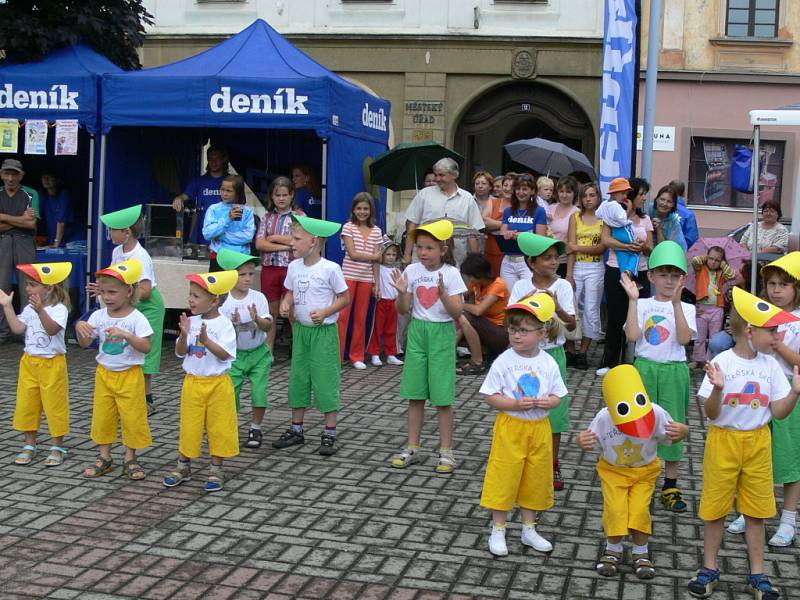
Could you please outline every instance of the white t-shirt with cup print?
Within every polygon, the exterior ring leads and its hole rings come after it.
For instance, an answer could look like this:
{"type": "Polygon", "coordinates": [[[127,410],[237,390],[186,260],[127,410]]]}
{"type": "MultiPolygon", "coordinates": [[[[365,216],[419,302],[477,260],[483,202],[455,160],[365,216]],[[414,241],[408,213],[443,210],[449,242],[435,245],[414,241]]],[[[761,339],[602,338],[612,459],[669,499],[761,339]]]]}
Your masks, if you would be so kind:
{"type": "Polygon", "coordinates": [[[182,356],[178,354],[176,348],[176,356],[183,359],[183,368],[187,374],[199,376],[216,376],[227,373],[236,357],[236,332],[230,320],[225,316],[221,314],[214,319],[203,319],[201,314],[190,317],[190,331],[187,338],[187,353],[182,356]],[[230,357],[222,361],[207,348],[199,339],[202,324],[206,325],[207,336],[227,352],[230,357]]]}
{"type": "Polygon", "coordinates": [[[652,436],[648,440],[628,435],[619,430],[613,422],[608,408],[604,408],[595,416],[588,429],[598,436],[598,445],[605,460],[611,464],[621,467],[638,467],[650,464],[657,459],[657,449],[659,444],[670,445],[672,441],[667,437],[666,426],[672,420],[667,411],[658,405],[652,404],[655,415],[655,424],[652,436]]]}
{"type": "Polygon", "coordinates": [[[233,294],[229,293],[219,311],[233,323],[234,321],[233,314],[238,311],[239,321],[238,325],[234,325],[237,335],[237,349],[248,350],[260,347],[266,342],[267,336],[265,331],[261,330],[251,316],[249,307],[255,304],[258,317],[272,320],[267,299],[262,293],[256,290],[249,289],[246,295],[241,299],[234,298],[233,294]]]}
{"type": "Polygon", "coordinates": [[[52,320],[62,327],[55,335],[51,336],[46,332],[41,322],[39,315],[30,305],[26,305],[22,312],[18,317],[26,326],[25,333],[25,345],[24,350],[27,355],[48,358],[52,358],[58,355],[66,353],[65,338],[65,331],[68,320],[68,310],[64,304],[59,303],[54,305],[45,306],[44,310],[52,320]]]}
{"type": "MultiPolygon", "coordinates": [[[[501,394],[507,397],[518,399],[522,397],[546,397],[551,395],[562,397],[568,395],[568,391],[561,377],[558,365],[550,355],[541,350],[533,357],[523,357],[511,348],[499,355],[490,368],[489,372],[479,391],[485,395],[501,394]]],[[[538,420],[548,416],[550,410],[542,408],[534,408],[524,411],[503,411],[512,416],[528,420],[538,420]]]]}
{"type": "MultiPolygon", "coordinates": [[[[635,346],[635,355],[644,358],[657,362],[663,362],[686,361],[685,347],[679,343],[677,338],[674,309],[671,301],[659,301],[654,298],[646,298],[637,300],[637,309],[638,321],[642,334],[635,346]]],[[[692,333],[692,339],[696,338],[697,331],[695,306],[681,301],[681,306],[688,325],[692,333]]]]}
{"type": "Polygon", "coordinates": [[[448,296],[466,293],[467,289],[459,272],[456,268],[448,264],[442,264],[438,269],[431,271],[420,263],[412,263],[405,268],[404,274],[408,283],[408,291],[412,296],[412,316],[416,319],[433,322],[445,322],[453,320],[440,299],[438,290],[439,274],[442,274],[445,288],[448,296]]]}
{"type": "Polygon", "coordinates": [[[144,364],[146,354],[137,350],[126,341],[115,336],[109,336],[106,331],[113,327],[127,331],[137,337],[142,338],[152,336],[154,332],[148,321],[141,312],[135,309],[129,314],[123,317],[113,317],[109,315],[106,307],[92,313],[87,322],[95,328],[95,333],[99,341],[99,350],[96,359],[99,364],[111,371],[123,371],[133,366],[144,364]]]}
{"type": "MultiPolygon", "coordinates": [[[[514,285],[509,298],[508,305],[514,304],[520,300],[539,292],[548,291],[552,293],[556,298],[559,306],[563,311],[570,315],[575,316],[574,297],[574,292],[571,286],[566,279],[559,278],[545,290],[535,288],[531,277],[517,281],[514,285]]],[[[566,343],[565,333],[563,327],[555,341],[544,339],[540,344],[540,348],[545,350],[562,346],[566,343]]]]}
{"type": "MultiPolygon", "coordinates": [[[[720,366],[725,378],[720,415],[709,422],[719,427],[738,430],[755,430],[769,423],[772,418],[769,403],[786,397],[792,389],[776,358],[759,352],[753,360],[739,357],[731,348],[716,356],[712,362],[720,366]]],[[[706,374],[696,395],[702,398],[709,398],[714,388],[706,374]]]]}
{"type": "MultiPolygon", "coordinates": [[[[284,283],[284,287],[293,293],[295,318],[304,325],[315,326],[309,314],[313,311],[326,308],[334,303],[336,296],[348,290],[341,267],[337,264],[322,257],[318,262],[310,266],[306,266],[303,259],[295,259],[289,265],[284,283]]],[[[337,322],[340,313],[336,312],[324,319],[323,323],[327,325],[337,322]]]]}

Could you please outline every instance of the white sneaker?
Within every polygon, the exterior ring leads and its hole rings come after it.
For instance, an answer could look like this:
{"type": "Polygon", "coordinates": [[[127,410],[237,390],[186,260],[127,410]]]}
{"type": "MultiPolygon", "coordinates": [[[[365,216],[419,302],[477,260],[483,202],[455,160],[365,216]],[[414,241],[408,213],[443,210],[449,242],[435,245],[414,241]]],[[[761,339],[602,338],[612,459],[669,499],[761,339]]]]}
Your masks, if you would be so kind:
{"type": "Polygon", "coordinates": [[[457,346],[456,348],[457,356],[460,358],[467,357],[471,356],[471,353],[469,349],[461,346],[457,346]]]}
{"type": "Polygon", "coordinates": [[[729,533],[736,534],[743,534],[745,531],[745,520],[744,515],[740,515],[728,525],[727,530],[729,533]]]}
{"type": "Polygon", "coordinates": [[[378,355],[373,355],[371,359],[371,364],[374,366],[381,366],[384,364],[383,363],[378,355]]]}
{"type": "Polygon", "coordinates": [[[404,361],[400,359],[393,355],[389,355],[386,359],[387,364],[392,365],[403,365],[404,361]]]}
{"type": "Polygon", "coordinates": [[[352,363],[353,368],[360,370],[362,370],[366,369],[366,365],[364,362],[360,361],[356,361],[352,363]]]}
{"type": "Polygon", "coordinates": [[[604,376],[610,371],[610,367],[602,367],[596,370],[596,375],[600,376],[604,376]]]}
{"type": "Polygon", "coordinates": [[[769,545],[775,547],[788,547],[793,545],[796,537],[796,528],[789,524],[781,523],[777,531],[768,542],[769,545]]]}
{"type": "Polygon", "coordinates": [[[532,547],[536,550],[542,552],[550,552],[553,548],[551,543],[536,532],[535,526],[527,527],[523,526],[521,537],[521,542],[525,545],[532,547]]]}
{"type": "Polygon", "coordinates": [[[499,528],[495,526],[492,526],[491,532],[488,543],[490,553],[496,556],[508,556],[508,551],[506,543],[505,528],[499,528]]]}

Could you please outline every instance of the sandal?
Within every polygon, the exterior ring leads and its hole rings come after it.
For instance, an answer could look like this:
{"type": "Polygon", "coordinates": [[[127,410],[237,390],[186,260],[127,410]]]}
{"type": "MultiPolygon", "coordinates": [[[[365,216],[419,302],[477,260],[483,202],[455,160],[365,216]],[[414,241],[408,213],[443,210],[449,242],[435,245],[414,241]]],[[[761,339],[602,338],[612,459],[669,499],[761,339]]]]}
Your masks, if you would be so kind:
{"type": "Polygon", "coordinates": [[[99,456],[93,465],[86,468],[83,473],[84,477],[89,478],[94,478],[99,477],[113,470],[114,467],[112,458],[106,458],[99,456]]]}
{"type": "Polygon", "coordinates": [[[221,466],[211,465],[209,468],[209,473],[205,487],[205,492],[215,492],[223,489],[224,477],[223,471],[221,466]]]}
{"type": "Polygon", "coordinates": [[[414,463],[418,463],[420,459],[419,452],[419,448],[407,447],[392,457],[391,462],[392,467],[399,468],[405,468],[414,463]]]}
{"type": "Polygon", "coordinates": [[[50,452],[44,463],[44,467],[49,467],[60,466],[63,462],[65,456],[68,450],[58,446],[53,446],[50,448],[50,452]]]}
{"type": "Polygon", "coordinates": [[[165,487],[175,487],[186,481],[191,480],[191,470],[190,463],[188,460],[184,462],[179,460],[176,470],[170,472],[163,478],[162,482],[165,487]]]}
{"type": "Polygon", "coordinates": [[[470,361],[465,364],[461,366],[456,369],[456,374],[461,375],[468,375],[466,376],[475,375],[480,375],[484,373],[487,369],[486,363],[484,362],[477,364],[471,361],[470,361]]]}
{"type": "Polygon", "coordinates": [[[138,481],[143,479],[147,476],[140,464],[136,458],[124,462],[123,468],[123,474],[130,478],[132,480],[138,481]]]}
{"type": "Polygon", "coordinates": [[[655,577],[655,569],[653,564],[647,554],[632,554],[632,560],[635,574],[638,579],[651,579],[655,577]]]}
{"type": "Polygon", "coordinates": [[[622,557],[621,553],[605,549],[596,566],[596,572],[603,577],[611,577],[617,574],[618,568],[618,564],[622,557]]]}
{"type": "Polygon", "coordinates": [[[30,464],[35,456],[37,452],[36,447],[32,445],[27,444],[23,446],[22,450],[16,457],[13,464],[24,466],[30,464]]]}
{"type": "Polygon", "coordinates": [[[438,474],[450,474],[454,471],[456,464],[452,451],[447,451],[441,450],[439,456],[439,460],[435,470],[438,474]]]}

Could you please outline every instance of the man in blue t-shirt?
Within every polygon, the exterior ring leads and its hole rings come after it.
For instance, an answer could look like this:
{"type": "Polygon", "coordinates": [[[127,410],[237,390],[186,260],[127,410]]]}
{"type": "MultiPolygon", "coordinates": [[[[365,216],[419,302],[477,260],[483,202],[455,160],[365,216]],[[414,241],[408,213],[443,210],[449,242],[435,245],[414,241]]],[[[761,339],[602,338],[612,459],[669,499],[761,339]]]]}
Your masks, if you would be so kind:
{"type": "Polygon", "coordinates": [[[191,243],[208,245],[209,241],[204,238],[202,232],[205,212],[211,205],[220,201],[220,188],[223,178],[228,175],[229,159],[226,151],[219,147],[211,146],[207,152],[207,172],[201,176],[193,178],[187,185],[183,193],[175,197],[172,207],[177,211],[182,211],[184,206],[193,207],[195,211],[192,217],[189,241],[191,243]]]}

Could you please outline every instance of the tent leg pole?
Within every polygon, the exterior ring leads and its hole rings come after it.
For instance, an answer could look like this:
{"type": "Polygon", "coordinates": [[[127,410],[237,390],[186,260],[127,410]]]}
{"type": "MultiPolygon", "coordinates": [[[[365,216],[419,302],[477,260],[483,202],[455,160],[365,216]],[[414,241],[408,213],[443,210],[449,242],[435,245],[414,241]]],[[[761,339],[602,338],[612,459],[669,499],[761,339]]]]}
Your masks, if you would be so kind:
{"type": "Polygon", "coordinates": [[[328,169],[327,160],[327,139],[322,139],[322,155],[321,188],[321,200],[322,204],[321,217],[323,220],[327,220],[327,173],[328,169]]]}
{"type": "MultiPolygon", "coordinates": [[[[97,220],[99,224],[99,216],[104,213],[105,192],[106,150],[106,135],[102,134],[100,140],[100,166],[98,198],[97,220]]],[[[95,251],[95,257],[97,270],[101,268],[103,242],[102,237],[103,227],[98,224],[95,233],[96,246],[95,251]]]]}
{"type": "Polygon", "coordinates": [[[751,293],[756,294],[758,270],[757,265],[758,243],[758,219],[759,197],[760,157],[760,125],[754,126],[754,141],[753,158],[751,168],[753,187],[753,207],[751,245],[752,245],[751,264],[751,293]]]}
{"type": "MultiPolygon", "coordinates": [[[[85,280],[81,284],[85,286],[90,281],[91,266],[91,258],[94,246],[93,241],[93,225],[94,213],[93,209],[94,189],[95,148],[95,135],[90,135],[89,154],[88,192],[87,215],[87,230],[86,239],[87,243],[85,280]]],[[[87,292],[85,299],[83,310],[88,312],[90,305],[90,298],[87,292]]]]}

